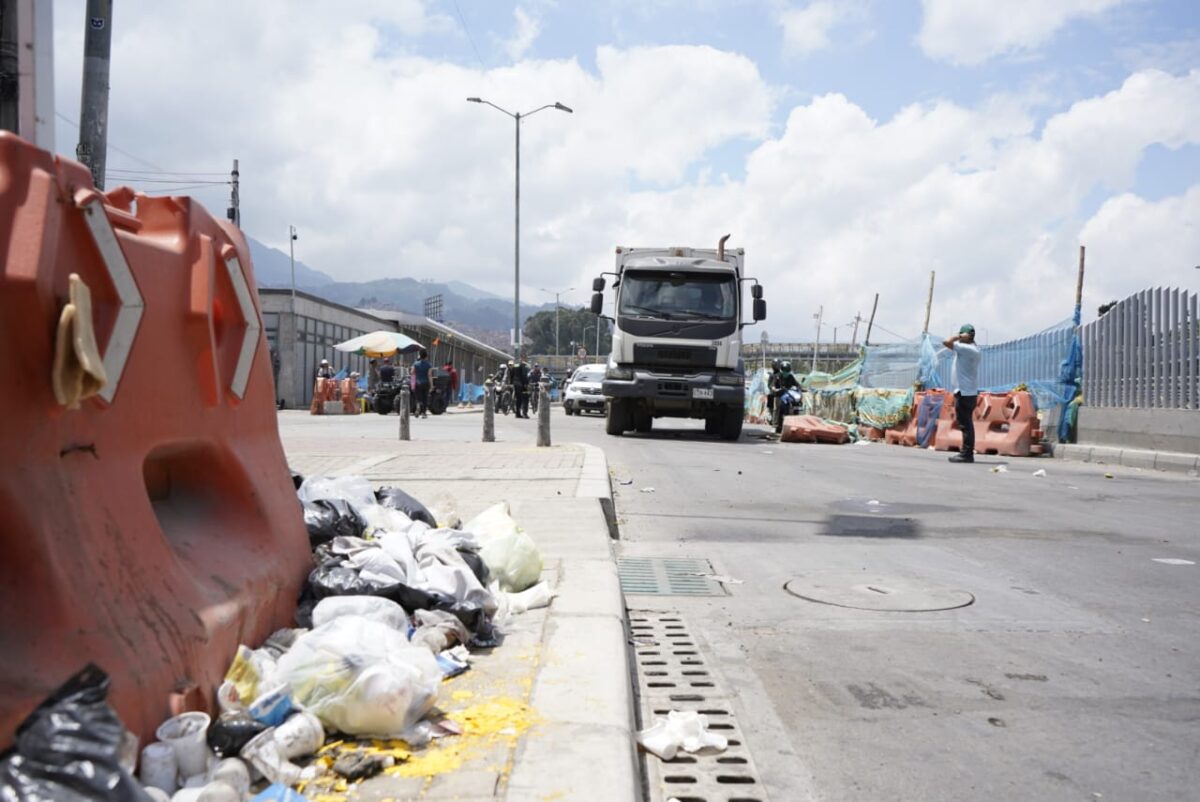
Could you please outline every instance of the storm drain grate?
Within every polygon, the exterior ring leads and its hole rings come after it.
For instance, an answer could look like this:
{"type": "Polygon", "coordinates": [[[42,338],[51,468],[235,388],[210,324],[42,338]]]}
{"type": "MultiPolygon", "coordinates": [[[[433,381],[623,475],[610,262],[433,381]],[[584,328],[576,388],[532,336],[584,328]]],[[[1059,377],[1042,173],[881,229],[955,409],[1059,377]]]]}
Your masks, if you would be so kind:
{"type": "Polygon", "coordinates": [[[728,748],[721,752],[690,754],[681,751],[672,761],[664,761],[651,754],[640,753],[648,800],[659,802],[673,798],[682,802],[766,802],[767,797],[733,711],[732,702],[706,658],[707,650],[679,614],[630,610],[629,615],[631,637],[637,670],[639,727],[646,728],[653,724],[655,717],[666,717],[669,711],[696,711],[707,717],[709,731],[723,735],[728,741],[728,748]]]}
{"type": "Polygon", "coordinates": [[[716,596],[726,595],[723,586],[712,578],[713,570],[708,560],[695,558],[624,558],[617,561],[622,592],[626,594],[657,595],[716,596]]]}

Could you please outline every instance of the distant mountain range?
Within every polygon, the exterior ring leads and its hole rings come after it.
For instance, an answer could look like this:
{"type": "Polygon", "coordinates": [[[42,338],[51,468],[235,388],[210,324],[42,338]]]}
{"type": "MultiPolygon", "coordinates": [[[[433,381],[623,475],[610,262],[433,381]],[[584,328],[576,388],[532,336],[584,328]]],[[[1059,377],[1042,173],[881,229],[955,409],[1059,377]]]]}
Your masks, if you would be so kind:
{"type": "MultiPolygon", "coordinates": [[[[443,297],[443,320],[470,335],[501,348],[507,348],[512,324],[512,301],[479,289],[460,281],[440,282],[410,278],[393,278],[359,282],[338,282],[327,274],[296,261],[295,266],[297,288],[340,304],[358,308],[374,308],[423,314],[425,299],[439,294],[443,297]]],[[[247,236],[259,287],[291,287],[291,268],[289,255],[247,236]]],[[[522,322],[531,315],[544,309],[554,309],[554,304],[535,305],[522,303],[521,308],[522,322]]]]}

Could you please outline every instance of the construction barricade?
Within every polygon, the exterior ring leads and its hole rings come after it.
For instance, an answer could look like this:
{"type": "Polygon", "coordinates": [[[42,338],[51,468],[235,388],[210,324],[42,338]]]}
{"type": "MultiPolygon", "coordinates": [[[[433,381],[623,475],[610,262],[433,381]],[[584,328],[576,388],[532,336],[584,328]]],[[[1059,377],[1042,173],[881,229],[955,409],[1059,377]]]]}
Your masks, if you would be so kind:
{"type": "Polygon", "coordinates": [[[174,707],[212,708],[212,696],[240,642],[260,643],[271,631],[290,624],[310,559],[306,530],[278,436],[271,369],[248,252],[242,233],[187,198],[148,197],[123,188],[101,195],[86,168],[0,131],[0,353],[9,389],[0,399],[7,463],[0,473],[0,616],[0,750],[10,743],[16,724],[67,678],[92,660],[113,676],[111,702],[127,726],[147,742],[174,707]]]}
{"type": "MultiPolygon", "coordinates": [[[[1027,390],[1007,393],[980,393],[977,397],[974,419],[976,453],[1006,456],[1028,456],[1042,452],[1042,434],[1033,397],[1027,390]]],[[[955,419],[939,420],[935,448],[941,451],[962,450],[962,432],[955,419]]]]}
{"type": "Polygon", "coordinates": [[[815,415],[790,415],[783,418],[780,438],[782,442],[822,443],[837,444],[849,443],[851,438],[847,427],[833,422],[827,421],[815,415]]]}

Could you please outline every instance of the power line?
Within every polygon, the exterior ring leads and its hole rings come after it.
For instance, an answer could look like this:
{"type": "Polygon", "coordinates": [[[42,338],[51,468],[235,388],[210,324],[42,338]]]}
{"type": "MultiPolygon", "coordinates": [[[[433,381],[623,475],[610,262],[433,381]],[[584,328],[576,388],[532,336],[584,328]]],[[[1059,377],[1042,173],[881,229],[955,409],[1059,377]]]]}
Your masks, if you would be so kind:
{"type": "MultiPolygon", "coordinates": [[[[108,141],[107,147],[139,163],[157,170],[162,170],[162,168],[133,154],[128,152],[108,141]]],[[[78,129],[79,123],[67,117],[56,110],[56,116],[71,125],[78,129]]]]}
{"type": "Polygon", "coordinates": [[[206,172],[192,171],[160,170],[138,170],[123,168],[113,168],[106,171],[109,174],[118,173],[136,175],[166,175],[189,176],[226,176],[229,172],[221,171],[210,171],[206,172]]]}
{"type": "Polygon", "coordinates": [[[185,175],[181,175],[174,178],[139,178],[123,177],[118,175],[114,175],[112,171],[107,171],[106,176],[139,184],[150,183],[177,184],[187,182],[191,182],[200,185],[228,185],[232,183],[230,180],[203,180],[193,179],[185,175]]]}
{"type": "Polygon", "coordinates": [[[486,71],[487,67],[480,55],[465,19],[459,7],[457,0],[454,0],[454,7],[461,24],[462,28],[481,67],[486,71]]]}
{"type": "Polygon", "coordinates": [[[206,189],[213,188],[213,184],[196,184],[192,185],[187,185],[171,187],[156,187],[148,190],[143,194],[160,194],[171,193],[201,189],[206,189]]]}
{"type": "Polygon", "coordinates": [[[903,341],[910,342],[919,338],[911,338],[900,335],[884,327],[876,321],[875,327],[898,338],[903,341]]]}

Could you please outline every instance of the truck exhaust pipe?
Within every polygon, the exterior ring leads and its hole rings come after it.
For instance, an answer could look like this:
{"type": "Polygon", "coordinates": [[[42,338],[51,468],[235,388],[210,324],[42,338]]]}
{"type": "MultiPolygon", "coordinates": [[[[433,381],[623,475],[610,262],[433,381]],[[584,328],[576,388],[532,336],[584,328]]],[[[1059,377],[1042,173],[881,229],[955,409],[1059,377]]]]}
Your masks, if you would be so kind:
{"type": "Polygon", "coordinates": [[[717,261],[725,261],[725,242],[730,238],[731,234],[726,234],[720,238],[718,245],[718,250],[717,261]]]}

